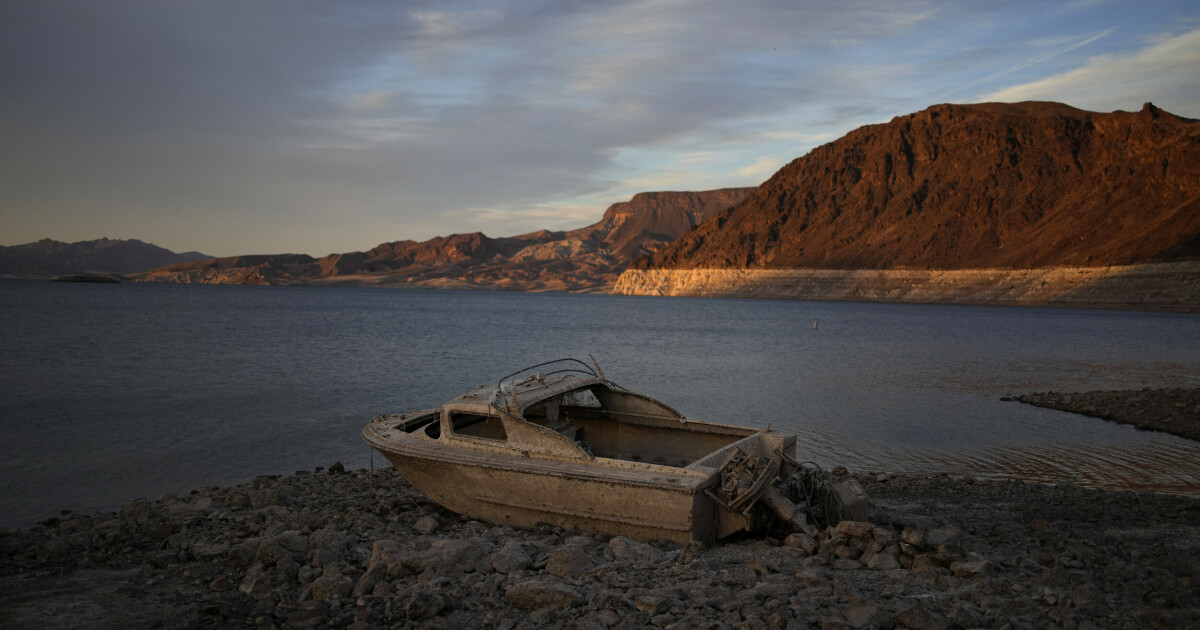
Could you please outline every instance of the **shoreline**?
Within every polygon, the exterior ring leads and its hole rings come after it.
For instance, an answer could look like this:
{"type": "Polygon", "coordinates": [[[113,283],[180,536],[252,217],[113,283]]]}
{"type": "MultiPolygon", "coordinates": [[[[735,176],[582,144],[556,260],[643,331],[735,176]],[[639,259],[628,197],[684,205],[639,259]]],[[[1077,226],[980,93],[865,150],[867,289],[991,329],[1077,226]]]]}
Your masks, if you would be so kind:
{"type": "Polygon", "coordinates": [[[1200,262],[1174,262],[1105,267],[1062,267],[1019,269],[967,269],[953,270],[925,269],[849,270],[833,269],[673,269],[625,270],[612,290],[612,294],[631,295],[785,299],[835,301],[1089,308],[1200,313],[1200,262]]]}
{"type": "Polygon", "coordinates": [[[345,472],[337,463],[328,470],[262,477],[230,488],[201,487],[186,495],[132,501],[113,513],[51,519],[32,529],[0,531],[0,627],[76,627],[331,627],[364,630],[383,627],[553,627],[572,623],[588,628],[659,626],[668,627],[915,627],[1178,626],[1200,623],[1200,498],[949,477],[856,473],[872,500],[867,524],[844,524],[818,537],[745,538],[707,548],[581,535],[551,527],[525,531],[468,520],[434,505],[389,468],[345,472]]]}
{"type": "Polygon", "coordinates": [[[1077,393],[1043,392],[1015,396],[1007,399],[1035,406],[1069,412],[1134,426],[1138,429],[1163,432],[1200,442],[1200,388],[1145,388],[1140,390],[1100,390],[1077,393]]]}
{"type": "MultiPolygon", "coordinates": [[[[436,291],[482,291],[682,297],[706,297],[854,302],[1092,309],[1193,314],[1200,313],[1200,263],[1186,262],[1113,267],[1081,268],[934,270],[737,269],[626,270],[614,282],[603,284],[543,284],[523,286],[508,283],[486,284],[445,278],[414,280],[380,276],[349,276],[317,281],[275,282],[210,280],[172,281],[144,279],[132,274],[126,278],[129,284],[156,284],[371,288],[436,291]]],[[[52,280],[48,277],[5,276],[11,280],[52,280]]]]}

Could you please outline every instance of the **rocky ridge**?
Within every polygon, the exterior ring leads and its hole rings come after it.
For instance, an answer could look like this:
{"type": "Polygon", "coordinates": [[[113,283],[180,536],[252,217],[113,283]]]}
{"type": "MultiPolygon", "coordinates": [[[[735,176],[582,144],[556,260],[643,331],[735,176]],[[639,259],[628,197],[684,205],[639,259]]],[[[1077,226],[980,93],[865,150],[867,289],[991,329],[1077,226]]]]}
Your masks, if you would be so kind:
{"type": "Polygon", "coordinates": [[[540,231],[513,237],[493,238],[480,233],[458,234],[417,242],[409,240],[384,243],[368,251],[333,254],[320,258],[297,254],[238,256],[170,265],[135,276],[141,281],[223,284],[278,284],[377,285],[442,288],[482,288],[533,291],[607,291],[630,260],[657,250],[700,222],[745,198],[753,189],[737,188],[698,192],[666,192],[638,193],[631,200],[611,205],[597,224],[566,232],[540,231]]]}
{"type": "Polygon", "coordinates": [[[716,216],[650,257],[633,261],[633,269],[751,268],[764,269],[932,269],[1090,267],[1200,259],[1200,131],[1200,121],[1175,116],[1148,103],[1138,112],[1093,113],[1054,102],[940,105],[878,125],[866,125],[789,163],[739,205],[716,216]]]}
{"type": "Polygon", "coordinates": [[[24,277],[48,277],[85,272],[104,274],[131,274],[170,264],[208,259],[207,255],[197,252],[178,253],[134,239],[126,240],[105,238],[71,243],[60,242],[47,238],[31,243],[12,246],[0,246],[0,274],[24,277]]]}
{"type": "Polygon", "coordinates": [[[232,488],[202,487],[187,496],[132,501],[115,513],[52,518],[32,529],[0,532],[0,625],[6,628],[209,627],[351,628],[424,627],[730,628],[1181,627],[1200,622],[1200,498],[1098,491],[1069,486],[1035,486],[1018,482],[870,474],[855,475],[873,499],[868,522],[844,522],[813,537],[749,538],[709,548],[643,543],[621,537],[587,536],[550,527],[526,531],[463,519],[429,502],[390,470],[345,472],[336,464],[328,470],[266,477],[232,488]]]}

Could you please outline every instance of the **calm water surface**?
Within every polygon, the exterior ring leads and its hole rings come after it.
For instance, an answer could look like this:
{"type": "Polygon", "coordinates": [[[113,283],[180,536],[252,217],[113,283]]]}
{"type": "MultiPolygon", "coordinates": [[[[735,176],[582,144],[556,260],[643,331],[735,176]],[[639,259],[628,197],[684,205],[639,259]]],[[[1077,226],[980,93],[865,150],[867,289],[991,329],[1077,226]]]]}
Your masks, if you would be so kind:
{"type": "Polygon", "coordinates": [[[358,433],[374,413],[429,407],[525,365],[559,357],[595,355],[611,380],[674,405],[690,417],[757,426],[768,424],[798,434],[798,455],[826,466],[841,464],[857,470],[941,472],[1200,494],[1200,443],[1098,420],[999,400],[1010,393],[1200,385],[1200,315],[1048,309],[335,288],[141,285],[79,285],[0,280],[0,526],[27,526],[64,508],[85,512],[207,484],[227,485],[270,474],[330,465],[367,466],[369,452],[358,433]]]}

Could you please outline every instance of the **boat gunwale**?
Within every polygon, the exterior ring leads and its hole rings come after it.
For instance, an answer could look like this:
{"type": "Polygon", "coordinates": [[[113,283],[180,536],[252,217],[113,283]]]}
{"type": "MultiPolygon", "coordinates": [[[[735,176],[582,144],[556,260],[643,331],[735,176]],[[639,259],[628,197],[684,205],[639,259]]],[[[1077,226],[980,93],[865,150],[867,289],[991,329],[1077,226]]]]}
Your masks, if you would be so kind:
{"type": "Polygon", "coordinates": [[[500,470],[524,471],[599,480],[617,481],[613,477],[620,476],[622,481],[644,485],[661,486],[654,478],[670,478],[695,480],[700,483],[710,480],[719,467],[697,465],[722,451],[728,450],[749,440],[777,432],[759,430],[706,454],[687,466],[674,466],[601,457],[586,460],[574,459],[540,453],[530,453],[513,449],[506,453],[487,452],[465,446],[443,443],[421,436],[403,433],[408,439],[399,441],[377,433],[369,425],[363,429],[363,436],[368,445],[387,456],[391,454],[415,459],[446,462],[500,470]]]}

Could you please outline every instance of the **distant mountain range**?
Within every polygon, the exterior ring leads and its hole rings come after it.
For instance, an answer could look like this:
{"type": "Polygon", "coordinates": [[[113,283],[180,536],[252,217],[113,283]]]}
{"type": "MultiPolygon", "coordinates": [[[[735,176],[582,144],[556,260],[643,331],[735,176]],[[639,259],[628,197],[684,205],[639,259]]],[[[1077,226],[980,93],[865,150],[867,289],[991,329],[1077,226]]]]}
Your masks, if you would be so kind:
{"type": "Polygon", "coordinates": [[[489,288],[534,291],[601,291],[609,289],[629,261],[657,250],[701,222],[744,199],[754,188],[738,188],[696,192],[653,192],[636,194],[631,200],[611,205],[597,224],[565,232],[540,231],[513,237],[493,238],[480,233],[458,234],[417,242],[409,240],[384,243],[368,251],[337,254],[316,258],[303,254],[247,255],[173,264],[134,276],[137,280],[171,282],[237,284],[373,284],[452,288],[489,288]]]}
{"type": "Polygon", "coordinates": [[[45,238],[36,242],[12,246],[0,246],[0,275],[27,277],[50,277],[59,275],[89,272],[94,273],[131,274],[175,263],[206,259],[212,257],[198,252],[177,253],[136,239],[126,240],[104,238],[88,241],[66,243],[45,238]]]}
{"type": "Polygon", "coordinates": [[[1092,113],[1057,103],[1029,102],[1012,104],[940,105],[881,124],[864,126],[791,162],[745,199],[650,256],[632,262],[631,269],[930,269],[1092,267],[1200,259],[1200,121],[1181,118],[1147,103],[1139,112],[1092,113]]]}
{"type": "Polygon", "coordinates": [[[1121,285],[1088,302],[1144,303],[1152,292],[1168,295],[1173,309],[1200,302],[1200,261],[1200,238],[1200,121],[1179,117],[1147,104],[1138,112],[1091,113],[1058,103],[940,105],[881,124],[864,126],[793,161],[757,188],[642,193],[608,208],[598,223],[574,230],[494,238],[478,233],[383,243],[370,250],[315,258],[303,254],[249,255],[213,259],[194,252],[179,255],[138,241],[101,240],[70,245],[48,241],[0,249],[0,273],[30,275],[102,270],[130,274],[137,280],[193,283],[390,285],[524,290],[608,291],[620,277],[617,292],[659,294],[788,296],[815,299],[894,299],[936,301],[957,281],[964,295],[995,295],[996,302],[1037,303],[1049,291],[1079,292],[1078,274],[1056,274],[1054,282],[1025,273],[1022,298],[1003,294],[1019,284],[1009,272],[959,276],[912,275],[920,271],[1064,269],[1162,263],[1177,266],[1151,271],[1157,284],[1121,285]],[[114,253],[126,251],[157,251],[163,259],[114,253]],[[858,276],[813,275],[813,270],[856,272],[858,276]],[[754,281],[738,276],[739,270],[756,273],[754,281]]]}

